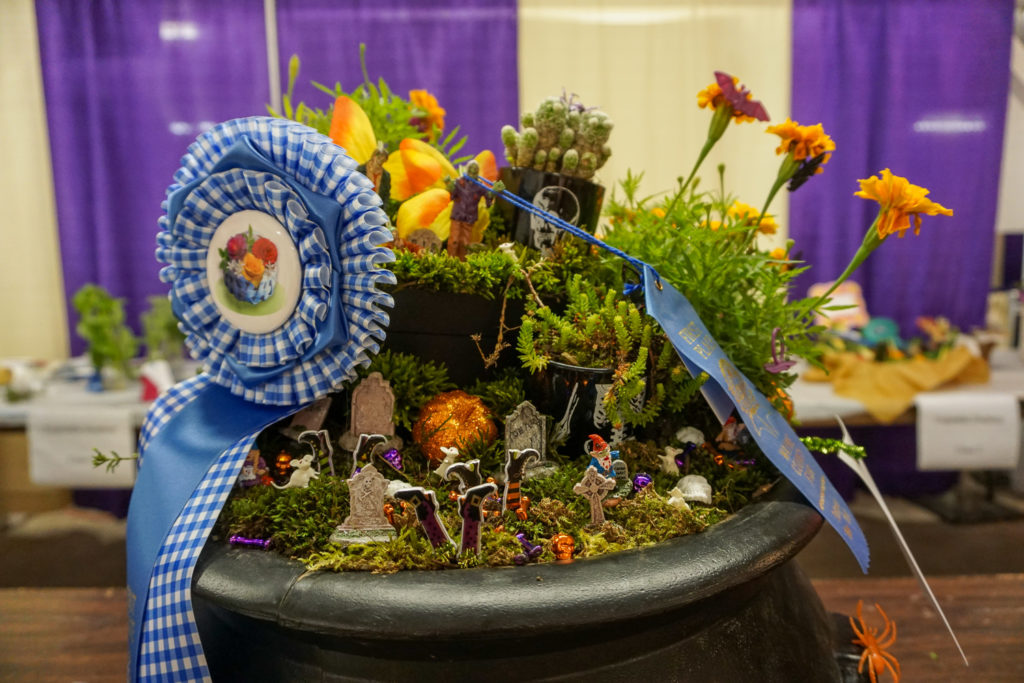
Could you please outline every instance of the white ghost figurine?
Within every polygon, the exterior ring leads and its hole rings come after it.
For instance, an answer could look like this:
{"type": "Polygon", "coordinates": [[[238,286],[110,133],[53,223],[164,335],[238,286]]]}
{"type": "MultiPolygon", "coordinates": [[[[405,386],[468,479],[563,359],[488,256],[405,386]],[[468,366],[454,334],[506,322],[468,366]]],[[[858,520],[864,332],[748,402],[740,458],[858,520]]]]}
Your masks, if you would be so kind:
{"type": "Polygon", "coordinates": [[[669,496],[667,503],[671,506],[679,510],[691,510],[685,499],[681,490],[677,487],[672,489],[668,492],[669,496]]]}
{"type": "Polygon", "coordinates": [[[679,475],[679,470],[676,461],[676,457],[683,452],[683,449],[669,446],[664,448],[665,454],[658,456],[661,461],[660,470],[665,473],[672,475],[679,475]]]}
{"type": "Polygon", "coordinates": [[[678,482],[676,487],[681,493],[684,500],[690,502],[698,502],[710,505],[712,504],[712,489],[706,478],[701,475],[690,474],[683,477],[678,482]]]}
{"type": "Polygon", "coordinates": [[[699,445],[705,443],[705,438],[702,432],[694,427],[690,426],[682,428],[675,433],[676,439],[682,443],[691,443],[699,445]]]}
{"type": "Polygon", "coordinates": [[[451,465],[455,463],[460,454],[458,447],[447,447],[441,446],[440,449],[445,456],[437,468],[432,472],[443,480],[447,470],[451,465]]]}

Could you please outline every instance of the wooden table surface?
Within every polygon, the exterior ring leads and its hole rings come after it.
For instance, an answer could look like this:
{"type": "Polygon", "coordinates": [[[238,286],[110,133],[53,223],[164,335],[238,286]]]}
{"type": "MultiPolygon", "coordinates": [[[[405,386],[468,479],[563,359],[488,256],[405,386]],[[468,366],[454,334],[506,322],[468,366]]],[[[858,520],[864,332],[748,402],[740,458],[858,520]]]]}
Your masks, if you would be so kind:
{"type": "MultiPolygon", "coordinates": [[[[904,681],[1024,681],[1024,574],[936,577],[930,582],[956,631],[972,664],[965,668],[948,634],[913,578],[876,578],[821,580],[813,582],[828,609],[848,614],[853,613],[858,599],[866,601],[865,620],[871,625],[880,625],[872,603],[878,602],[898,626],[899,637],[891,650],[901,662],[904,681]]],[[[126,668],[127,627],[125,590],[112,588],[42,589],[0,589],[0,681],[124,681],[126,668]]]]}

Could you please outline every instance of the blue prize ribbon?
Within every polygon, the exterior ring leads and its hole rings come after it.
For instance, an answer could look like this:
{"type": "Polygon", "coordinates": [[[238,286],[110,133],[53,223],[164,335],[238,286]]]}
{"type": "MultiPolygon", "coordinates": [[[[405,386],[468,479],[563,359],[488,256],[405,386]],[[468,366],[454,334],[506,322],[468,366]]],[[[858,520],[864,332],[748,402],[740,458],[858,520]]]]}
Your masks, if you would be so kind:
{"type": "Polygon", "coordinates": [[[202,134],[188,150],[169,190],[157,242],[157,258],[166,264],[160,278],[171,286],[170,299],[193,356],[204,364],[203,374],[172,387],[149,411],[140,440],[140,468],[129,511],[127,535],[130,633],[129,676],[131,680],[209,680],[209,674],[191,607],[191,571],[246,458],[260,431],[351,379],[384,337],[391,297],[376,286],[395,279],[381,267],[394,258],[383,246],[392,237],[370,181],[355,171],[356,163],[326,136],[293,121],[254,117],[225,122],[202,134]],[[289,319],[270,333],[250,333],[222,317],[215,303],[206,269],[211,237],[218,226],[234,212],[253,209],[271,215],[286,228],[298,252],[302,273],[299,301],[289,319]]]}
{"type": "MultiPolygon", "coordinates": [[[[587,242],[623,258],[641,273],[648,313],[662,327],[687,369],[695,377],[703,371],[710,378],[702,387],[702,392],[720,422],[725,422],[735,407],[763,453],[837,531],[852,552],[865,574],[869,564],[869,549],[863,533],[845,502],[785,419],[737,368],[725,354],[704,325],[690,302],[658,274],[653,267],[605,243],[596,237],[504,189],[497,193],[501,198],[523,210],[587,242]]],[[[464,176],[484,188],[493,191],[492,183],[483,179],[464,176]]]]}

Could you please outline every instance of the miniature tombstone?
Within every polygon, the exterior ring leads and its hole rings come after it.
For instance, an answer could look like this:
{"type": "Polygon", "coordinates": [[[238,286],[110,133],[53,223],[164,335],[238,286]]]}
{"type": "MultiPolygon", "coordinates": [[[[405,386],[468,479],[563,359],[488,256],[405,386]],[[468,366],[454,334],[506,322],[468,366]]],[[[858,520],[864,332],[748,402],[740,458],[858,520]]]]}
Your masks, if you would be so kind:
{"type": "Polygon", "coordinates": [[[380,434],[386,436],[390,447],[401,448],[401,440],[395,436],[395,426],[393,421],[394,407],[394,396],[389,384],[379,372],[373,372],[352,391],[351,408],[351,425],[349,431],[340,440],[341,446],[347,450],[354,449],[361,434],[380,434]]]}
{"type": "Polygon", "coordinates": [[[620,459],[611,461],[611,470],[616,484],[610,495],[603,502],[603,507],[612,507],[616,505],[623,499],[628,497],[633,491],[633,481],[629,478],[628,466],[626,462],[620,459]]]}
{"type": "Polygon", "coordinates": [[[549,465],[546,459],[546,417],[539,413],[534,405],[528,401],[524,401],[517,406],[510,415],[506,416],[505,427],[505,447],[509,450],[525,451],[529,449],[535,450],[537,454],[537,460],[527,465],[526,475],[537,473],[549,465]]]}
{"type": "Polygon", "coordinates": [[[573,491],[587,499],[590,505],[591,521],[592,525],[602,525],[605,521],[602,503],[603,498],[617,485],[615,479],[605,477],[599,473],[596,467],[589,466],[582,480],[573,486],[573,491]]]}
{"type": "Polygon", "coordinates": [[[531,463],[539,461],[539,455],[538,450],[531,448],[521,450],[511,449],[507,450],[507,457],[504,469],[505,477],[505,483],[502,500],[503,504],[502,510],[518,510],[522,505],[520,490],[520,484],[526,469],[531,463]]]}
{"type": "Polygon", "coordinates": [[[432,230],[425,228],[421,228],[414,231],[407,237],[405,241],[428,252],[435,253],[440,252],[442,244],[441,240],[432,230]]]}
{"type": "Polygon", "coordinates": [[[497,485],[492,482],[475,485],[458,498],[458,507],[459,513],[463,520],[460,547],[460,555],[469,552],[479,554],[481,541],[479,527],[483,517],[482,507],[486,499],[497,491],[497,485]]]}
{"type": "Polygon", "coordinates": [[[348,480],[350,495],[350,514],[336,529],[330,538],[330,542],[342,545],[382,542],[392,539],[396,535],[384,512],[384,496],[390,481],[379,473],[373,465],[369,463],[360,472],[348,480]]]}
{"type": "Polygon", "coordinates": [[[409,487],[395,492],[393,497],[397,500],[409,503],[413,508],[426,536],[435,549],[445,545],[455,546],[438,515],[438,505],[434,491],[419,487],[409,487]]]}

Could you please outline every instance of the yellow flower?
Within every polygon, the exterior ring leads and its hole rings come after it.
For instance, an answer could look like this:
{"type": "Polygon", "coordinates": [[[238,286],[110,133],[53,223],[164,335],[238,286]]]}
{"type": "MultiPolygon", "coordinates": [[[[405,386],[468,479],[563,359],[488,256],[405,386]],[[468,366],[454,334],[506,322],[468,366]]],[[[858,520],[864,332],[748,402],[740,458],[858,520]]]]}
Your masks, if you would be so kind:
{"type": "Polygon", "coordinates": [[[724,73],[715,71],[716,82],[709,85],[698,93],[697,98],[699,108],[711,108],[717,110],[724,106],[729,107],[729,115],[739,123],[757,120],[767,121],[768,117],[763,105],[758,101],[752,99],[752,93],[744,87],[739,85],[739,79],[724,73]]]}
{"type": "Polygon", "coordinates": [[[709,227],[712,231],[716,231],[720,229],[722,225],[722,222],[717,220],[703,220],[701,223],[701,227],[709,227]]]}
{"type": "Polygon", "coordinates": [[[880,212],[877,222],[877,239],[882,240],[892,233],[897,233],[900,238],[910,226],[910,215],[914,216],[914,233],[919,234],[921,222],[921,214],[953,216],[953,211],[927,199],[930,190],[923,187],[911,184],[906,178],[894,176],[888,168],[881,171],[881,175],[859,180],[861,190],[853,194],[859,197],[876,201],[880,204],[880,212]]]}
{"type": "Polygon", "coordinates": [[[769,253],[769,258],[773,260],[779,260],[779,261],[787,259],[787,250],[783,247],[774,247],[769,253]]]}
{"type": "Polygon", "coordinates": [[[243,262],[242,275],[254,286],[259,286],[263,276],[265,268],[264,262],[251,253],[246,253],[243,262]]]}
{"type": "Polygon", "coordinates": [[[664,218],[666,214],[664,208],[660,207],[656,207],[651,210],[651,214],[659,218],[664,218]]]}
{"type": "Polygon", "coordinates": [[[430,140],[434,141],[437,131],[444,130],[446,110],[439,106],[436,97],[424,89],[409,91],[409,99],[414,108],[424,111],[426,115],[415,118],[421,131],[430,135],[430,140]]]}
{"type": "MultiPolygon", "coordinates": [[[[759,211],[751,206],[739,201],[734,201],[733,205],[727,210],[727,215],[733,218],[742,225],[747,226],[753,226],[760,215],[759,211]]],[[[765,214],[761,219],[757,226],[757,231],[766,234],[775,234],[777,230],[778,226],[773,216],[769,214],[765,214]]]]}
{"type": "MultiPolygon", "coordinates": [[[[810,126],[803,126],[787,118],[785,122],[767,128],[765,132],[778,135],[782,141],[775,151],[780,155],[790,154],[796,160],[812,159],[820,155],[825,154],[822,164],[827,162],[835,148],[835,144],[832,140],[824,131],[823,127],[820,123],[810,126]]],[[[820,165],[816,168],[815,173],[821,173],[820,165]]]]}

